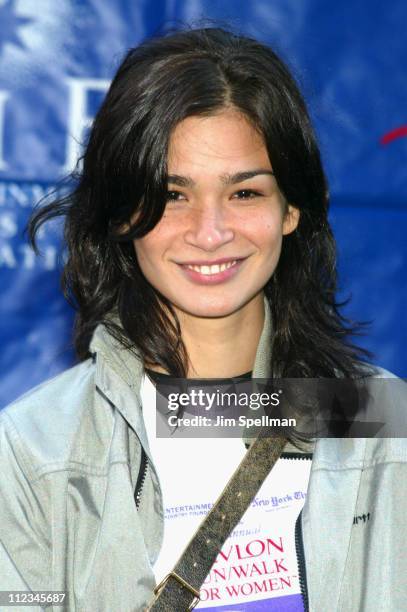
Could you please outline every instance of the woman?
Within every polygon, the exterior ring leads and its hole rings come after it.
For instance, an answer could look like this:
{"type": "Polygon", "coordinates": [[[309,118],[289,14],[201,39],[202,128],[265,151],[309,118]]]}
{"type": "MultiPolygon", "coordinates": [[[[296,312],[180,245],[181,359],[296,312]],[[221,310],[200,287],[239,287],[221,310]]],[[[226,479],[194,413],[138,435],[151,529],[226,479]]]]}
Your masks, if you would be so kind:
{"type": "MultiPolygon", "coordinates": [[[[286,378],[358,378],[366,373],[362,352],[348,341],[355,328],[347,327],[335,299],[335,245],[327,219],[328,193],[318,148],[303,99],[286,67],[271,49],[256,41],[217,28],[180,32],[148,41],[127,53],[94,122],[75,189],[65,198],[37,211],[31,222],[32,239],[43,222],[61,214],[66,216],[65,235],[69,254],[64,273],[65,290],[78,311],[75,339],[80,364],[29,393],[2,412],[2,472],[0,516],[1,589],[67,591],[66,610],[143,610],[152,599],[155,584],[170,571],[205,513],[221,491],[246,449],[241,440],[156,439],[153,383],[166,382],[168,377],[238,379],[242,376],[286,378]]],[[[407,467],[404,440],[323,439],[301,446],[294,435],[239,526],[229,537],[201,590],[200,609],[241,610],[374,610],[402,610],[407,590],[399,585],[407,570],[407,558],[398,535],[404,524],[404,506],[392,503],[396,492],[405,502],[407,467]]]]}

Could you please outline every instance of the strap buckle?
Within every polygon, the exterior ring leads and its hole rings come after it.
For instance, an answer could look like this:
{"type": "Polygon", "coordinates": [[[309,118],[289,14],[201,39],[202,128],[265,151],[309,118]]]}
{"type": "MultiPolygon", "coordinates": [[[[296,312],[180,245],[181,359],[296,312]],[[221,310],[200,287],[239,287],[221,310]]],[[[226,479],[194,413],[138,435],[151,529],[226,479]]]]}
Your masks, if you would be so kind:
{"type": "Polygon", "coordinates": [[[170,572],[167,576],[165,576],[161,582],[154,588],[154,594],[158,595],[165,586],[170,578],[174,578],[180,585],[189,591],[194,595],[194,599],[188,607],[188,611],[193,610],[200,601],[200,594],[197,590],[184,580],[184,579],[174,572],[170,572]]]}

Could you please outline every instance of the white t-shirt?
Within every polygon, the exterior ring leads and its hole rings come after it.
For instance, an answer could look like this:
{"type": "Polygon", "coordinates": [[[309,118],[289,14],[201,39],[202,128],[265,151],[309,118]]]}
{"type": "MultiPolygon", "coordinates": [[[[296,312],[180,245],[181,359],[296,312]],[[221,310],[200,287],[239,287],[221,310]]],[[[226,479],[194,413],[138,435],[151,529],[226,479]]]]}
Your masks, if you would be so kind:
{"type": "MultiPolygon", "coordinates": [[[[201,589],[201,600],[195,609],[227,612],[244,611],[276,611],[303,612],[303,605],[299,582],[294,533],[295,522],[304,504],[312,460],[280,458],[264,482],[257,495],[237,526],[226,541],[201,589]]],[[[156,438],[155,387],[149,378],[144,376],[141,388],[143,412],[151,454],[162,488],[164,508],[164,539],[161,551],[153,569],[158,582],[172,570],[191,538],[246,452],[246,448],[240,438],[205,438],[156,438]]]]}

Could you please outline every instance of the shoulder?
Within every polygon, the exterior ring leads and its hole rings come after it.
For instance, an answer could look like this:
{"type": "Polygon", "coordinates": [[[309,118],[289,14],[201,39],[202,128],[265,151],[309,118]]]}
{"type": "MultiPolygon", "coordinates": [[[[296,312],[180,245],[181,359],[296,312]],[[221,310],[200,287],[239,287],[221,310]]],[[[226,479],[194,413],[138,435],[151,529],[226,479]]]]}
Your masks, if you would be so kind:
{"type": "Polygon", "coordinates": [[[380,378],[399,379],[400,381],[399,377],[390,371],[380,366],[374,365],[365,366],[367,367],[367,373],[371,373],[372,378],[380,378]]]}
{"type": "Polygon", "coordinates": [[[54,418],[65,421],[71,421],[89,397],[89,392],[94,383],[94,373],[95,369],[91,359],[89,359],[64,371],[53,378],[44,382],[30,390],[0,411],[0,416],[10,417],[22,430],[29,422],[33,426],[36,422],[54,418]]]}
{"type": "Polygon", "coordinates": [[[94,399],[94,388],[95,367],[90,358],[34,388],[0,411],[0,452],[3,458],[8,447],[22,456],[29,473],[35,478],[34,471],[42,466],[68,458],[72,444],[84,414],[92,406],[94,399]]]}
{"type": "Polygon", "coordinates": [[[366,378],[362,378],[361,385],[361,392],[365,391],[365,397],[367,401],[365,405],[366,415],[365,420],[380,422],[382,426],[378,432],[376,437],[383,438],[396,438],[406,447],[405,441],[401,441],[407,437],[407,385],[406,380],[399,377],[390,371],[380,366],[370,366],[366,372],[366,378]]]}

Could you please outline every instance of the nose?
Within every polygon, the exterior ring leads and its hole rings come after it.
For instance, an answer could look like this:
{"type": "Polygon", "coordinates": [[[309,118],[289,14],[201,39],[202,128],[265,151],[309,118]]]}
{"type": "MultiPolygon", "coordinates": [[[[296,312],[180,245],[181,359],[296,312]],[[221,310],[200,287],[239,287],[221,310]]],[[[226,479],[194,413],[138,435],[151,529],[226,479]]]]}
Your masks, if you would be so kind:
{"type": "Polygon", "coordinates": [[[217,206],[213,206],[206,208],[193,211],[188,228],[184,235],[185,242],[190,245],[211,252],[230,242],[234,239],[234,232],[230,227],[228,222],[226,213],[217,206]]]}

